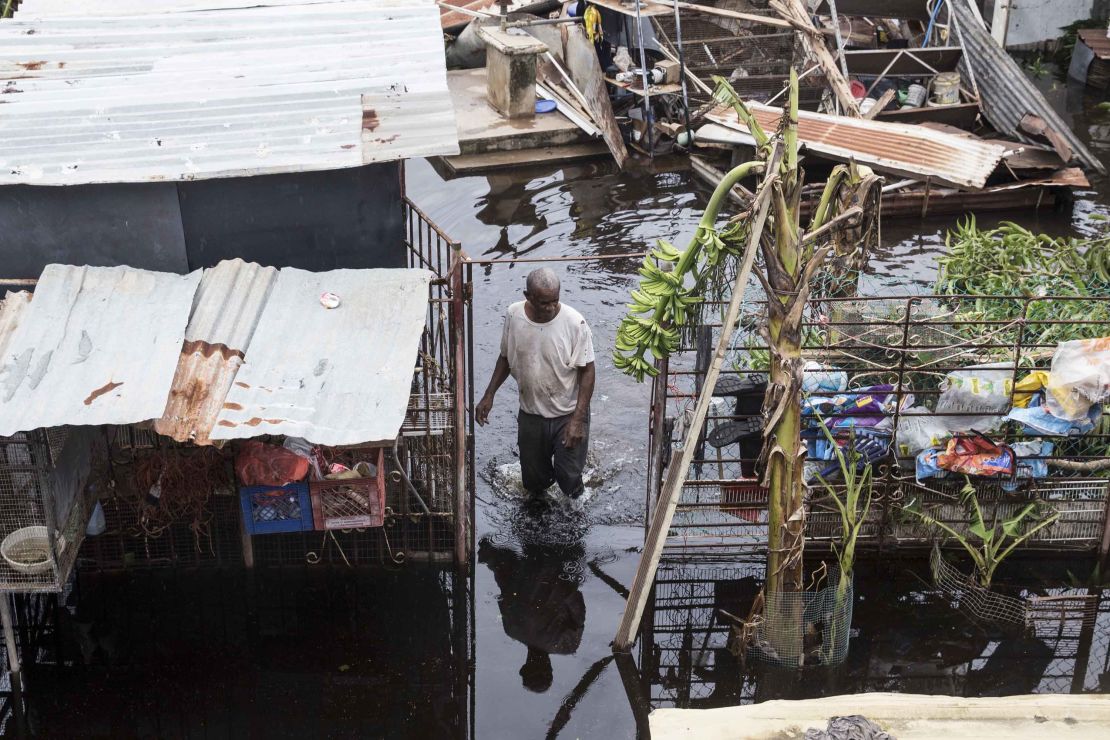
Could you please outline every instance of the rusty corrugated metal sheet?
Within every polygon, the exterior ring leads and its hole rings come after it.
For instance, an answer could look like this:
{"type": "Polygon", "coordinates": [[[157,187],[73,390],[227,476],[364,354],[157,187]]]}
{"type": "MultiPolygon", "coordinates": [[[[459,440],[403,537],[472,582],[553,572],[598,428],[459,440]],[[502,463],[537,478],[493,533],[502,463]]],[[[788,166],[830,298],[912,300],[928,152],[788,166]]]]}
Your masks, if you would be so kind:
{"type": "MultiPolygon", "coordinates": [[[[475,12],[496,15],[500,13],[500,7],[499,0],[443,0],[443,4],[475,12]]],[[[508,7],[509,13],[522,12],[530,12],[539,13],[559,7],[559,0],[510,0],[508,7]]],[[[440,13],[441,27],[445,30],[464,26],[474,20],[475,16],[469,13],[465,13],[440,6],[440,13]]]]}
{"type": "MultiPolygon", "coordinates": [[[[882,172],[952,185],[957,187],[981,189],[1004,156],[1005,147],[968,137],[957,136],[918,126],[848,118],[801,111],[799,115],[798,135],[800,143],[815,153],[839,161],[854,160],[882,172]]],[[[720,106],[707,116],[711,121],[749,136],[748,130],[730,107],[720,106]]],[[[752,103],[749,107],[760,124],[766,131],[774,131],[779,125],[782,109],[752,103]]]]}
{"type": "Polygon", "coordinates": [[[190,441],[201,445],[210,444],[209,435],[243,359],[277,275],[277,269],[235,259],[220,262],[216,267],[204,270],[195,298],[179,361],[163,416],[154,423],[155,432],[179,441],[190,441]]]}
{"type": "Polygon", "coordinates": [[[1104,60],[1110,59],[1110,38],[1108,38],[1106,30],[1102,28],[1097,28],[1093,29],[1081,29],[1077,32],[1079,39],[1091,49],[1097,58],[1104,60]]]}
{"type": "Polygon", "coordinates": [[[228,0],[184,0],[158,3],[145,14],[141,3],[128,0],[115,16],[99,14],[114,3],[71,3],[69,11],[33,13],[34,4],[0,26],[0,184],[65,185],[94,183],[171,181],[338,169],[403,158],[458,154],[454,109],[446,83],[446,68],[438,10],[430,0],[347,0],[340,2],[252,2],[229,8],[228,0]],[[85,14],[74,15],[73,7],[88,7],[85,14]]]}
{"type": "Polygon", "coordinates": [[[0,436],[47,427],[73,425],[130,424],[158,417],[163,411],[177,365],[192,302],[200,279],[199,271],[186,276],[117,267],[47,265],[36,287],[33,300],[26,306],[0,357],[0,436]]]}

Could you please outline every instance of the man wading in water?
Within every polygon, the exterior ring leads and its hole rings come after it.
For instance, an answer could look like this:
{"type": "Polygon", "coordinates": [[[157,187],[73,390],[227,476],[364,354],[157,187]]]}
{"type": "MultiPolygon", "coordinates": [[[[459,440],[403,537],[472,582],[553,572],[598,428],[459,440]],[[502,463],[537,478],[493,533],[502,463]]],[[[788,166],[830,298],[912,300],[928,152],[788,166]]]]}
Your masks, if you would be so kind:
{"type": "Polygon", "coordinates": [[[481,426],[487,423],[496,392],[511,373],[519,388],[518,440],[523,486],[537,500],[552,483],[557,483],[565,495],[577,500],[584,488],[582,475],[588,450],[589,408],[595,381],[594,353],[591,329],[575,309],[560,303],[560,281],[550,268],[540,268],[527,275],[525,300],[511,305],[507,311],[502,334],[500,353],[488,386],[476,409],[476,419],[481,426]]]}

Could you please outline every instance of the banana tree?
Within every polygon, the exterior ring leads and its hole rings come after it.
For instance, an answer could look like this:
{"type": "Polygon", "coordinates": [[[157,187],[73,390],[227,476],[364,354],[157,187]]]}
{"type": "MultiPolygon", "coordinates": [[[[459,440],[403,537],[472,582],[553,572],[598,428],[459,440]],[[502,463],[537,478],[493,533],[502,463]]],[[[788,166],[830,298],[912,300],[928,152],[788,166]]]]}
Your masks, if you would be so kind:
{"type": "MultiPolygon", "coordinates": [[[[615,366],[639,380],[658,373],[654,360],[669,356],[679,345],[679,330],[688,322],[708,285],[719,281],[726,260],[739,259],[751,232],[745,213],[719,230],[715,224],[727,194],[738,181],[758,173],[773,179],[772,212],[759,240],[764,270],[755,270],[768,301],[763,335],[770,352],[769,384],[764,407],[764,446],[760,462],[764,482],[770,489],[767,586],[768,610],[775,611],[773,595],[803,590],[802,559],[804,531],[801,424],[802,320],[813,276],[836,246],[838,230],[858,225],[864,209],[842,193],[872,182],[859,168],[840,165],[825,186],[806,233],[800,227],[800,203],[804,177],[799,163],[797,75],[791,71],[788,105],[774,135],[767,133],[726,80],[717,77],[716,101],[734,112],[756,141],[756,159],[731,170],[717,187],[685,252],[662,241],[640,268],[640,289],[633,292],[633,303],[617,334],[615,366]],[[767,164],[774,141],[782,153],[773,169],[767,164]]],[[[854,199],[873,208],[879,204],[872,196],[854,199]]],[[[801,653],[783,645],[779,655],[801,653]]],[[[787,618],[801,619],[800,612],[787,618]]]]}
{"type": "Polygon", "coordinates": [[[972,558],[979,583],[983,588],[989,589],[997,568],[1015,549],[1039,531],[1053,524],[1060,517],[1058,512],[1043,517],[1041,505],[1033,501],[1008,518],[1000,520],[996,509],[992,522],[988,524],[978,499],[974,485],[965,475],[965,485],[961,492],[961,501],[970,519],[966,534],[939,520],[924,510],[919,499],[912,499],[902,510],[924,523],[927,527],[941,531],[956,540],[972,558]]]}

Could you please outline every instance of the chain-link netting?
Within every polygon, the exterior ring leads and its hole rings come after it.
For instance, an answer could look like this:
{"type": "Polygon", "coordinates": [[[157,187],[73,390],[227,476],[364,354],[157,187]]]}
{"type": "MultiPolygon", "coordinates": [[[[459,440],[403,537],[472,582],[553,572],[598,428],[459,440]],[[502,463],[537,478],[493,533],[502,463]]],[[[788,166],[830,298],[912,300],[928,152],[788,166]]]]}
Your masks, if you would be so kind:
{"type": "Polygon", "coordinates": [[[749,655],[763,662],[784,667],[799,667],[809,665],[835,665],[844,662],[848,652],[854,597],[854,588],[851,578],[840,591],[839,574],[830,573],[827,587],[799,592],[765,594],[762,614],[754,618],[749,655]]]}

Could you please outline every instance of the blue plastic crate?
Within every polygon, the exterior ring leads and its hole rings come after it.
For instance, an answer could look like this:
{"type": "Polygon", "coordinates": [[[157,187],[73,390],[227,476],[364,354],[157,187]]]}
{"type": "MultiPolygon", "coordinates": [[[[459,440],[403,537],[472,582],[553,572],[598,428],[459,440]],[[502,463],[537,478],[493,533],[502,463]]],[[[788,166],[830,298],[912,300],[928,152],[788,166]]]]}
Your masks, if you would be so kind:
{"type": "Polygon", "coordinates": [[[265,534],[309,531],[314,529],[311,502],[308,483],[291,483],[282,487],[260,486],[239,487],[244,525],[249,534],[265,534]]]}

